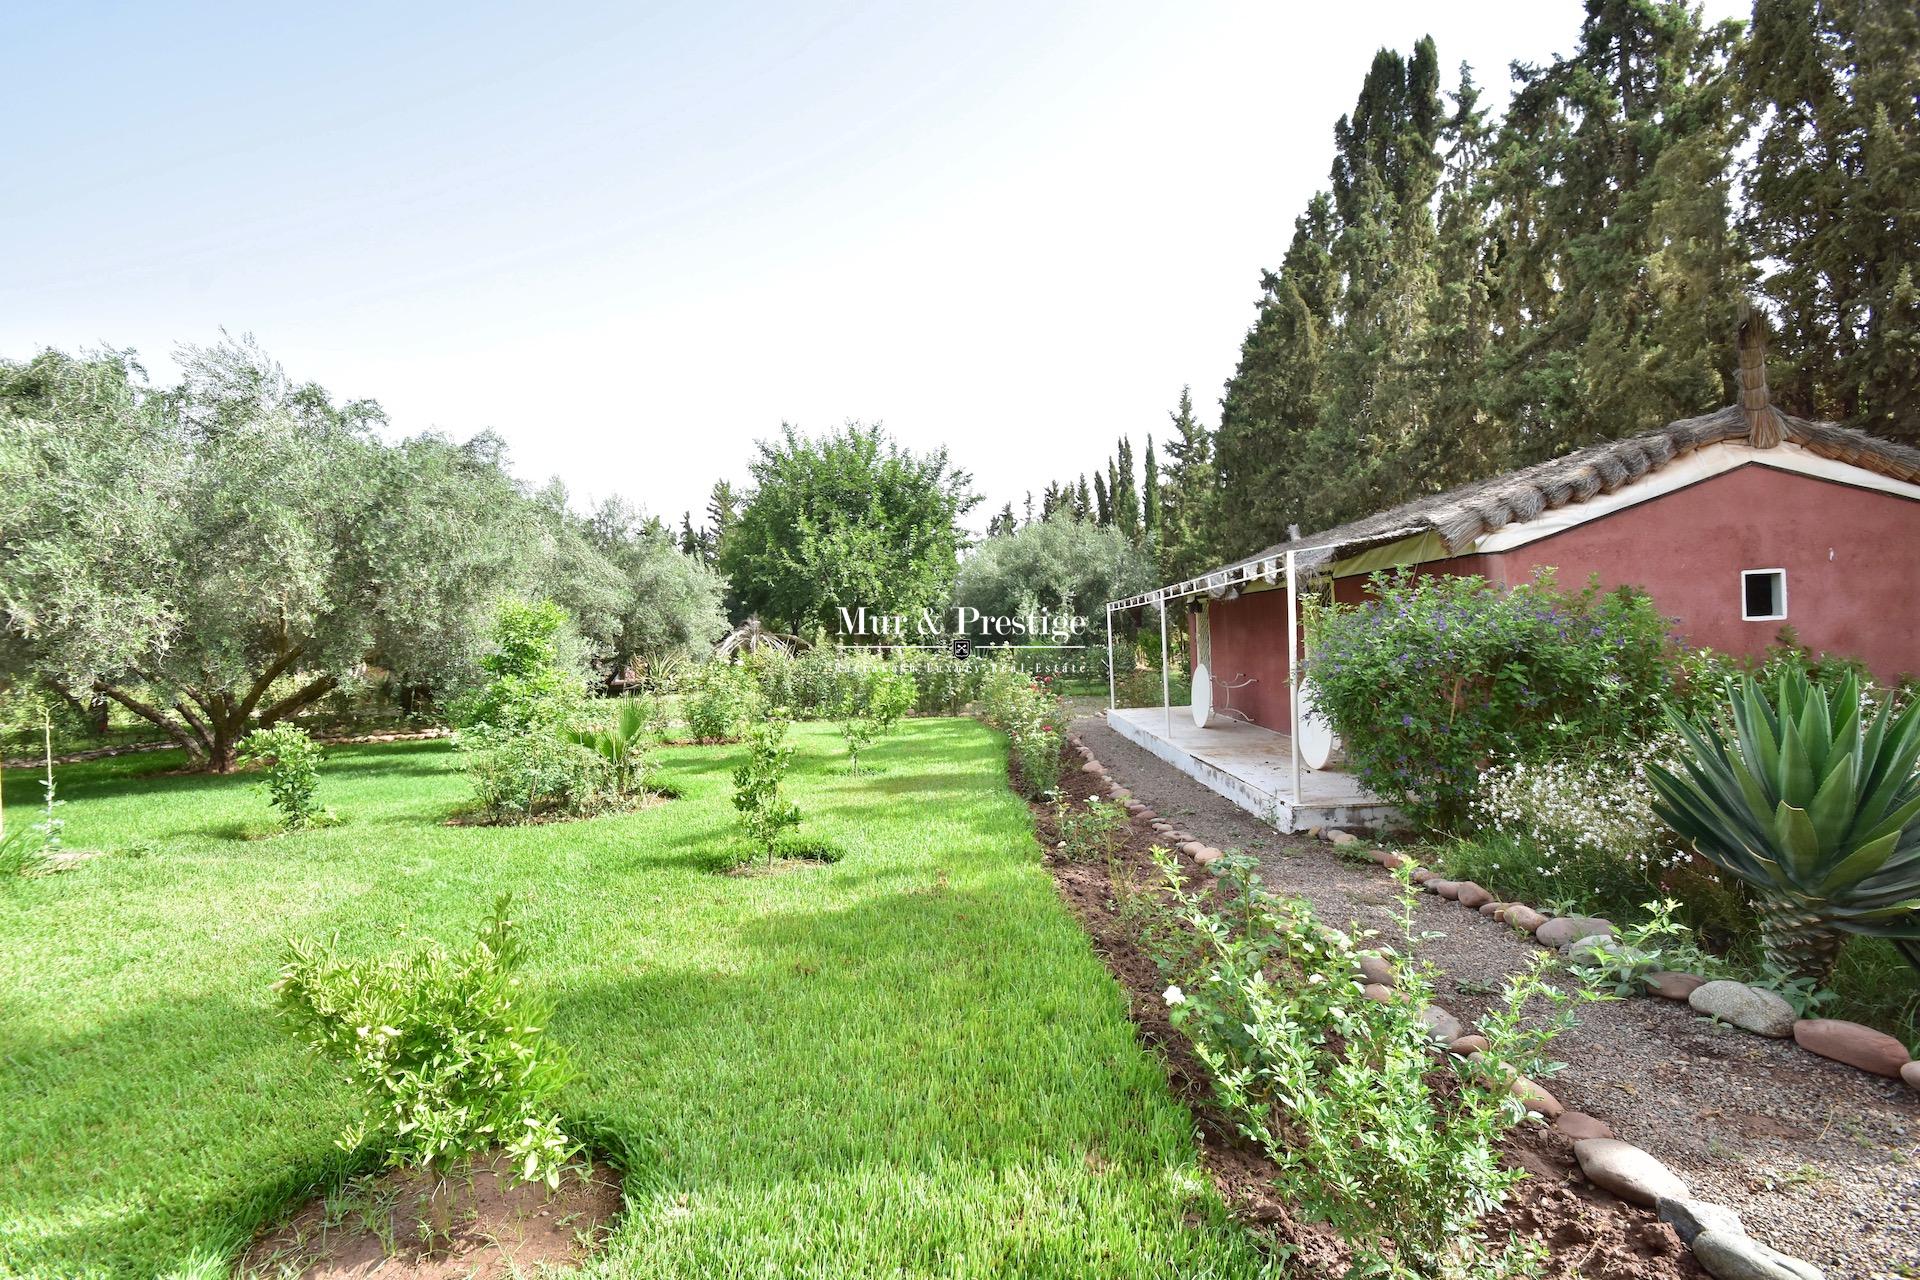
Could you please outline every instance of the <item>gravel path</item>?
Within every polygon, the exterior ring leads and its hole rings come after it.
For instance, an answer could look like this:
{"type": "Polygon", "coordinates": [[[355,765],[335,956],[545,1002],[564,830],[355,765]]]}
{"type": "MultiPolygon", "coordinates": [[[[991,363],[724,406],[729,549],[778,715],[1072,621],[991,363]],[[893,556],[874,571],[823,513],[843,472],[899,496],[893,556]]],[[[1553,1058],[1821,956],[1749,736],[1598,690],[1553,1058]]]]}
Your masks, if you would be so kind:
{"type": "MultiPolygon", "coordinates": [[[[1655,1154],[1689,1182],[1696,1196],[1736,1206],[1756,1239],[1824,1267],[1830,1277],[1899,1280],[1920,1277],[1920,1095],[1905,1087],[1829,1062],[1792,1045],[1713,1025],[1673,1002],[1647,997],[1583,1005],[1580,1025],[1557,1041],[1556,1053],[1568,1066],[1544,1084],[1562,1103],[1606,1120],[1622,1138],[1655,1154]]],[[[1157,812],[1212,846],[1257,854],[1270,888],[1306,897],[1325,919],[1397,933],[1390,909],[1397,888],[1379,867],[1348,862],[1322,841],[1278,834],[1242,809],[1109,730],[1100,717],[1083,717],[1073,727],[1111,774],[1157,812]]],[[[1425,893],[1417,909],[1417,928],[1441,934],[1422,945],[1421,954],[1442,969],[1438,1002],[1470,1025],[1506,975],[1524,968],[1539,949],[1500,923],[1425,893]]]]}

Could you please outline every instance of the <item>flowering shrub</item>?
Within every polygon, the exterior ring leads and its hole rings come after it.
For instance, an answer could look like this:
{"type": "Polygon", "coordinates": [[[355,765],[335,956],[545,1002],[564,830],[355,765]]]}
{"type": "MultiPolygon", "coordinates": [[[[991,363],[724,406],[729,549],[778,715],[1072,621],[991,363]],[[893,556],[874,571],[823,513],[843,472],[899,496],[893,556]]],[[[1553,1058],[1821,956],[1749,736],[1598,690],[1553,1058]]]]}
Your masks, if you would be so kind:
{"type": "Polygon", "coordinates": [[[1515,760],[1489,768],[1482,774],[1469,810],[1472,818],[1486,828],[1533,846],[1551,860],[1608,858],[1625,862],[1651,882],[1688,859],[1686,852],[1652,810],[1654,794],[1645,769],[1650,761],[1671,759],[1677,745],[1671,737],[1661,737],[1636,752],[1609,757],[1585,756],[1531,761],[1515,760]]]}
{"type": "MultiPolygon", "coordinates": [[[[1497,1141],[1526,1114],[1508,1087],[1515,1074],[1538,1076],[1548,1069],[1542,1054],[1554,1035],[1571,1023],[1564,996],[1546,985],[1536,969],[1513,979],[1478,1029],[1490,1046],[1474,1058],[1435,1060],[1431,1034],[1418,1014],[1433,992],[1430,969],[1411,962],[1400,965],[1395,1001],[1379,1004],[1362,995],[1354,937],[1320,923],[1305,900],[1279,898],[1259,885],[1254,859],[1233,856],[1221,862],[1221,902],[1186,887],[1184,875],[1164,850],[1155,850],[1165,878],[1163,898],[1178,927],[1163,925],[1149,936],[1166,979],[1170,1019],[1190,1040],[1212,1077],[1219,1102],[1278,1167],[1277,1190],[1340,1233],[1354,1256],[1353,1275],[1412,1277],[1506,1276],[1527,1270],[1530,1254],[1516,1243],[1498,1249],[1474,1230],[1523,1173],[1500,1162],[1497,1141]],[[1528,1020],[1521,1011],[1530,1000],[1555,1010],[1547,1019],[1528,1020]]],[[[1403,881],[1402,928],[1411,932],[1412,886],[1403,881]]]]}
{"type": "Polygon", "coordinates": [[[1055,819],[1062,845],[1061,854],[1070,861],[1105,860],[1117,851],[1128,824],[1127,812],[1116,802],[1089,797],[1078,808],[1063,798],[1056,804],[1055,819]]]}
{"type": "Polygon", "coordinates": [[[1623,589],[1602,594],[1594,585],[1575,595],[1557,590],[1550,573],[1509,590],[1472,576],[1419,576],[1403,572],[1374,578],[1377,600],[1358,606],[1335,605],[1313,611],[1306,677],[1313,682],[1319,706],[1345,739],[1347,755],[1364,783],[1424,824],[1450,830],[1465,821],[1482,772],[1496,761],[1536,761],[1569,753],[1596,741],[1647,737],[1658,722],[1672,654],[1667,623],[1644,594],[1623,589]]]}

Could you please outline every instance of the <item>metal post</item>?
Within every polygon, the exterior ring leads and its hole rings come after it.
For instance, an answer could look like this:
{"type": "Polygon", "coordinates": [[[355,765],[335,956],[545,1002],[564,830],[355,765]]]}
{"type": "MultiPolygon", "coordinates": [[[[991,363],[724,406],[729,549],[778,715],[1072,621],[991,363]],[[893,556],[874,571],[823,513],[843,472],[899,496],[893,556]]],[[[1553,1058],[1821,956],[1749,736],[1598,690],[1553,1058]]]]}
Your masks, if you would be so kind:
{"type": "Polygon", "coordinates": [[[1287,660],[1290,718],[1290,761],[1293,802],[1297,807],[1301,800],[1299,736],[1300,730],[1298,665],[1299,653],[1297,581],[1295,551],[1289,550],[1286,557],[1287,603],[1287,660]]]}
{"type": "Polygon", "coordinates": [[[1164,720],[1166,737],[1171,742],[1170,676],[1168,650],[1168,629],[1166,599],[1163,594],[1160,600],[1160,622],[1164,720]]]}
{"type": "Polygon", "coordinates": [[[1107,664],[1109,669],[1109,710],[1117,709],[1117,684],[1115,670],[1113,640],[1113,626],[1112,619],[1113,605],[1110,601],[1106,607],[1107,664]]]}

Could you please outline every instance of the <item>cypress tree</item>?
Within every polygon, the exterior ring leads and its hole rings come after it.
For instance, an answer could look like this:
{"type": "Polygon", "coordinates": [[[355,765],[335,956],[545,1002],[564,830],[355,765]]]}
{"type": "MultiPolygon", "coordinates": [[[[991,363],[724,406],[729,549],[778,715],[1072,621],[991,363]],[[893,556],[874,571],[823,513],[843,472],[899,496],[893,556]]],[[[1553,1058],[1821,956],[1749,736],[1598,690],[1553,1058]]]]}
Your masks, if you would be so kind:
{"type": "Polygon", "coordinates": [[[1152,435],[1148,434],[1144,461],[1142,497],[1142,522],[1143,534],[1149,546],[1157,546],[1162,536],[1162,497],[1160,489],[1159,469],[1156,459],[1152,435]]]}
{"type": "Polygon", "coordinates": [[[1920,440],[1920,218],[1920,115],[1914,89],[1920,82],[1920,14],[1911,5],[1881,0],[1756,0],[1751,35],[1741,58],[1741,104],[1759,131],[1745,177],[1743,229],[1756,259],[1769,266],[1760,287],[1775,316],[1769,384],[1781,406],[1801,415],[1837,419],[1895,439],[1920,440]]]}

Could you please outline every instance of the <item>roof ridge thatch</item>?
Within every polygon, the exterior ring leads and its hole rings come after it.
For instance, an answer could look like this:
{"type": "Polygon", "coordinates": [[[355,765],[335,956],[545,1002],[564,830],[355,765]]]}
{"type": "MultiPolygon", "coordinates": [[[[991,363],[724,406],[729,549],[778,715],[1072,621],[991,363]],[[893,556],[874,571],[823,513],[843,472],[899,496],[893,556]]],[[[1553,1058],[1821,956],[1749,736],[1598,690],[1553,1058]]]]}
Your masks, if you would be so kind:
{"type": "Polygon", "coordinates": [[[1769,403],[1762,370],[1756,387],[1742,377],[1743,400],[1700,416],[1677,420],[1653,431],[1582,447],[1557,457],[1436,494],[1418,498],[1361,519],[1279,543],[1225,565],[1217,574],[1294,553],[1300,569],[1313,569],[1357,551],[1429,532],[1438,535],[1452,554],[1459,554],[1483,534],[1632,484],[1701,448],[1725,442],[1752,442],[1757,449],[1790,442],[1813,454],[1909,483],[1920,484],[1920,450],[1830,422],[1808,420],[1784,413],[1769,403]]]}

